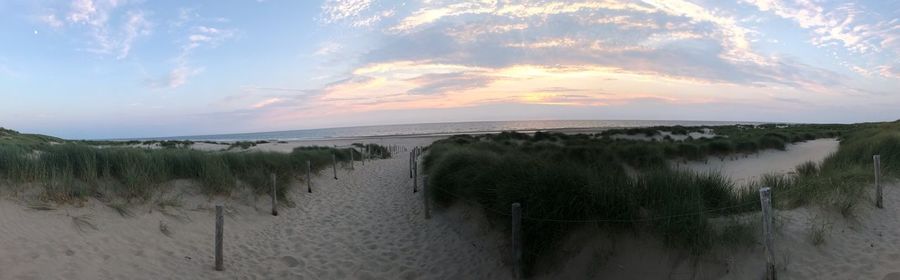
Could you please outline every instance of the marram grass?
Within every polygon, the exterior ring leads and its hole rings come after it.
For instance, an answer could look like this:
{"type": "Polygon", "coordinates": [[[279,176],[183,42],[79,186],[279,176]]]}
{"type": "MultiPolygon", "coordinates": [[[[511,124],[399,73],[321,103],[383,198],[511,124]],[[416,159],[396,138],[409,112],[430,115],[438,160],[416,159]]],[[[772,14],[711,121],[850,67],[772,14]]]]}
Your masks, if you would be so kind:
{"type": "MultiPolygon", "coordinates": [[[[22,184],[35,183],[43,188],[43,199],[62,202],[107,194],[114,194],[128,200],[147,200],[162,183],[178,179],[190,179],[198,182],[202,192],[210,195],[227,194],[234,190],[238,181],[252,188],[256,194],[267,194],[271,192],[271,174],[275,173],[280,180],[276,180],[278,192],[285,193],[291,181],[304,178],[307,160],[312,163],[314,172],[331,166],[333,152],[339,164],[350,160],[349,150],[324,147],[302,147],[287,153],[253,151],[237,152],[209,152],[187,149],[153,149],[122,147],[99,148],[81,143],[64,143],[60,144],[27,146],[21,145],[0,145],[0,178],[12,184],[22,184]]],[[[390,154],[385,148],[380,155],[390,158],[390,154]]],[[[357,151],[354,159],[361,159],[357,151]]],[[[278,196],[282,200],[287,196],[278,196]]]]}

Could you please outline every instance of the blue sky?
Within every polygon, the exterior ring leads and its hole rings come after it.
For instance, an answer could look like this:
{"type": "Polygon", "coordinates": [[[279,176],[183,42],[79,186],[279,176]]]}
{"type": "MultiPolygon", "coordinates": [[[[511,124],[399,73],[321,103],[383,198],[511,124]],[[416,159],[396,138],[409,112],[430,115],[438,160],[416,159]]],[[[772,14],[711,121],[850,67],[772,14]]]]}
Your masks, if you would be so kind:
{"type": "Polygon", "coordinates": [[[186,135],[422,122],[533,119],[649,119],[850,122],[896,120],[900,106],[900,1],[741,0],[736,2],[695,0],[597,1],[323,1],[190,1],[73,0],[69,1],[0,1],[0,126],[72,138],[105,138],[186,135]]]}

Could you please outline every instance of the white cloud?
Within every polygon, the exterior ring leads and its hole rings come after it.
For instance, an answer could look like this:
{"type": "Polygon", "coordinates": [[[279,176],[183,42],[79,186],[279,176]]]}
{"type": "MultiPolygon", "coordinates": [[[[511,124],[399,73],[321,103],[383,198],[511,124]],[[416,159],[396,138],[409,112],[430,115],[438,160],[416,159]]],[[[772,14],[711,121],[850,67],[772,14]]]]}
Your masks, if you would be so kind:
{"type": "Polygon", "coordinates": [[[73,0],[68,6],[61,19],[54,13],[36,16],[37,21],[56,29],[67,28],[73,32],[81,31],[82,27],[86,28],[86,35],[89,39],[86,50],[95,53],[105,55],[113,55],[118,59],[123,59],[127,57],[138,38],[150,35],[153,25],[147,18],[145,12],[137,9],[132,9],[125,12],[120,17],[122,22],[109,22],[112,15],[118,13],[119,8],[124,7],[127,2],[122,0],[73,0]]]}
{"type": "Polygon", "coordinates": [[[188,43],[182,48],[187,52],[199,47],[205,44],[215,46],[221,42],[233,37],[236,31],[232,30],[226,30],[205,26],[195,26],[187,37],[188,43]]]}
{"type": "Polygon", "coordinates": [[[117,58],[121,59],[127,57],[131,49],[133,42],[139,37],[149,35],[152,24],[145,19],[143,12],[129,12],[127,16],[128,20],[123,28],[124,35],[119,44],[119,54],[117,58]]]}
{"type": "Polygon", "coordinates": [[[333,54],[341,50],[343,47],[342,45],[334,42],[328,42],[321,44],[319,48],[314,52],[314,55],[319,56],[325,56],[333,54]]]}
{"type": "Polygon", "coordinates": [[[185,64],[181,64],[174,68],[166,75],[158,79],[148,81],[149,85],[154,88],[167,88],[172,89],[177,88],[187,83],[188,79],[193,76],[197,75],[203,72],[204,68],[192,68],[185,64]]]}
{"type": "Polygon", "coordinates": [[[42,15],[37,17],[37,20],[53,28],[60,28],[64,26],[64,22],[58,18],[55,14],[50,14],[46,15],[42,15]]]}
{"type": "Polygon", "coordinates": [[[76,23],[88,23],[94,25],[100,25],[106,22],[106,13],[102,10],[98,11],[98,8],[92,0],[74,0],[71,4],[71,9],[66,18],[71,22],[76,23]]]}
{"type": "MultiPolygon", "coordinates": [[[[235,35],[236,31],[232,29],[225,29],[201,25],[197,25],[188,29],[188,31],[181,44],[181,51],[174,59],[176,66],[164,77],[156,80],[149,83],[151,87],[160,88],[167,88],[174,89],[186,84],[190,77],[200,74],[204,69],[201,67],[193,67],[189,57],[196,51],[204,46],[215,47],[219,44],[231,38],[235,35]]],[[[182,9],[180,15],[191,14],[193,15],[185,20],[177,25],[187,24],[195,20],[201,20],[199,14],[193,13],[190,10],[182,9]]]]}
{"type": "Polygon", "coordinates": [[[832,9],[827,9],[817,3],[807,0],[788,1],[770,0],[743,0],[756,7],[761,11],[770,12],[780,17],[794,21],[802,28],[811,30],[816,35],[812,39],[813,43],[819,46],[824,46],[834,42],[840,43],[843,47],[852,52],[859,53],[878,52],[884,41],[897,34],[898,26],[895,19],[890,22],[883,21],[872,24],[859,23],[858,17],[866,17],[870,15],[850,4],[842,5],[832,9]]]}
{"type": "Polygon", "coordinates": [[[381,11],[372,11],[374,1],[370,0],[326,0],[321,7],[321,21],[327,24],[345,22],[354,27],[369,27],[381,22],[384,18],[389,18],[395,15],[396,11],[392,9],[388,9],[381,11]]]}
{"type": "Polygon", "coordinates": [[[322,7],[325,23],[331,23],[359,16],[361,13],[369,8],[372,2],[371,0],[328,0],[323,3],[322,7]]]}

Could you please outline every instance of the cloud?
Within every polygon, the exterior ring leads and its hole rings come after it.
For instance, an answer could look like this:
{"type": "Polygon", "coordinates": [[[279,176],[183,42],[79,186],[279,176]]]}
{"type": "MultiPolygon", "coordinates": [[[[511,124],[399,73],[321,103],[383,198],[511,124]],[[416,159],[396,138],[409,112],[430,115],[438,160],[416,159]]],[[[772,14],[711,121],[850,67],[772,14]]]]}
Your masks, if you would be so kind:
{"type": "Polygon", "coordinates": [[[188,79],[203,72],[204,68],[192,68],[185,64],[179,65],[173,69],[167,74],[160,78],[146,81],[148,85],[153,88],[165,88],[172,89],[177,88],[187,83],[188,79]]]}
{"type": "MultiPolygon", "coordinates": [[[[835,47],[842,48],[850,53],[861,54],[870,62],[845,63],[849,70],[869,76],[870,71],[861,71],[861,69],[879,67],[871,62],[889,60],[900,55],[900,44],[896,43],[900,35],[900,19],[892,18],[883,19],[878,13],[866,10],[858,5],[851,3],[827,6],[823,3],[804,0],[786,0],[782,1],[768,0],[743,0],[763,12],[769,12],[779,17],[792,21],[802,28],[810,31],[811,36],[810,41],[813,45],[820,47],[835,47]]],[[[881,71],[876,72],[886,78],[896,78],[897,76],[881,71]]]]}
{"type": "Polygon", "coordinates": [[[900,78],[900,64],[897,64],[893,65],[881,65],[876,67],[877,73],[884,77],[893,78],[900,78]]]}
{"type": "Polygon", "coordinates": [[[392,17],[395,13],[394,9],[389,9],[381,11],[375,12],[370,11],[374,2],[370,0],[326,0],[321,7],[321,21],[326,24],[342,22],[354,27],[370,27],[382,21],[383,19],[392,17]]]}
{"type": "MultiPolygon", "coordinates": [[[[203,47],[216,47],[221,43],[235,36],[236,31],[232,29],[224,29],[202,25],[196,25],[189,28],[181,44],[181,50],[174,59],[175,67],[164,77],[153,80],[148,83],[152,88],[164,88],[173,89],[187,84],[189,78],[202,73],[205,68],[197,66],[192,66],[190,58],[194,52],[203,47]]],[[[178,17],[185,20],[179,22],[178,26],[190,23],[194,21],[206,21],[198,15],[200,14],[190,12],[190,10],[182,9],[179,15],[192,14],[190,17],[178,17]]]]}
{"type": "Polygon", "coordinates": [[[187,43],[183,48],[184,52],[188,52],[204,45],[216,46],[220,43],[234,36],[235,32],[234,30],[226,29],[225,30],[201,25],[193,27],[187,37],[187,43]]]}
{"type": "Polygon", "coordinates": [[[878,22],[874,24],[860,24],[858,18],[865,13],[851,4],[842,5],[832,9],[827,9],[817,3],[808,1],[743,0],[756,7],[761,11],[770,12],[780,17],[794,21],[802,28],[811,30],[817,37],[813,38],[812,42],[817,45],[826,45],[830,42],[840,42],[844,47],[853,52],[862,53],[878,50],[880,43],[886,39],[885,37],[896,25],[886,21],[878,22]]]}
{"type": "Polygon", "coordinates": [[[493,78],[481,74],[461,72],[463,73],[453,73],[431,74],[423,75],[406,80],[419,85],[407,91],[408,94],[421,95],[433,95],[456,91],[463,91],[471,89],[481,88],[489,84],[493,78]]]}
{"type": "Polygon", "coordinates": [[[154,24],[148,20],[145,12],[138,9],[130,9],[121,13],[121,8],[127,5],[129,1],[117,0],[73,0],[69,5],[67,11],[59,18],[56,13],[45,14],[37,16],[38,21],[55,29],[67,28],[74,32],[84,30],[89,38],[87,51],[103,55],[112,55],[119,59],[124,59],[128,56],[135,42],[141,37],[150,35],[154,24]],[[121,18],[120,22],[110,21],[114,18],[121,18]]]}
{"type": "MultiPolygon", "coordinates": [[[[99,9],[92,0],[74,0],[71,4],[71,9],[66,18],[71,22],[76,23],[87,23],[98,26],[104,24],[108,17],[105,10],[99,9]]],[[[113,7],[115,7],[117,2],[113,1],[114,2],[108,2],[113,7]]]]}
{"type": "Polygon", "coordinates": [[[37,16],[37,20],[40,22],[45,24],[53,28],[59,28],[63,27],[65,23],[61,20],[54,14],[49,14],[45,15],[37,16]]]}
{"type": "Polygon", "coordinates": [[[316,56],[325,56],[330,55],[336,53],[342,49],[343,47],[342,45],[334,42],[326,42],[322,44],[321,44],[317,50],[313,53],[316,56]]]}
{"type": "Polygon", "coordinates": [[[119,45],[119,54],[117,58],[121,59],[127,57],[131,49],[133,42],[139,37],[149,35],[152,24],[146,20],[142,12],[129,12],[127,15],[127,22],[123,28],[124,34],[119,45]]]}

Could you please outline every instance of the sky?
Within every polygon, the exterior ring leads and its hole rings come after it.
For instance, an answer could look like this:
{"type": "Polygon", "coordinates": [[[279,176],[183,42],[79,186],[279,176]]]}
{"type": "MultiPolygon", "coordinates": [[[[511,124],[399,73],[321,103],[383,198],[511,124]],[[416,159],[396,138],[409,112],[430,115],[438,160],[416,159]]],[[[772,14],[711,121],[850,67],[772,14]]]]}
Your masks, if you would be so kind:
{"type": "Polygon", "coordinates": [[[729,1],[696,0],[494,1],[398,1],[352,0],[300,1],[258,0],[203,1],[95,0],[43,1],[3,0],[0,8],[0,127],[77,139],[124,138],[250,132],[365,125],[488,120],[601,119],[838,122],[890,121],[900,118],[900,1],[751,0],[729,1]]]}

